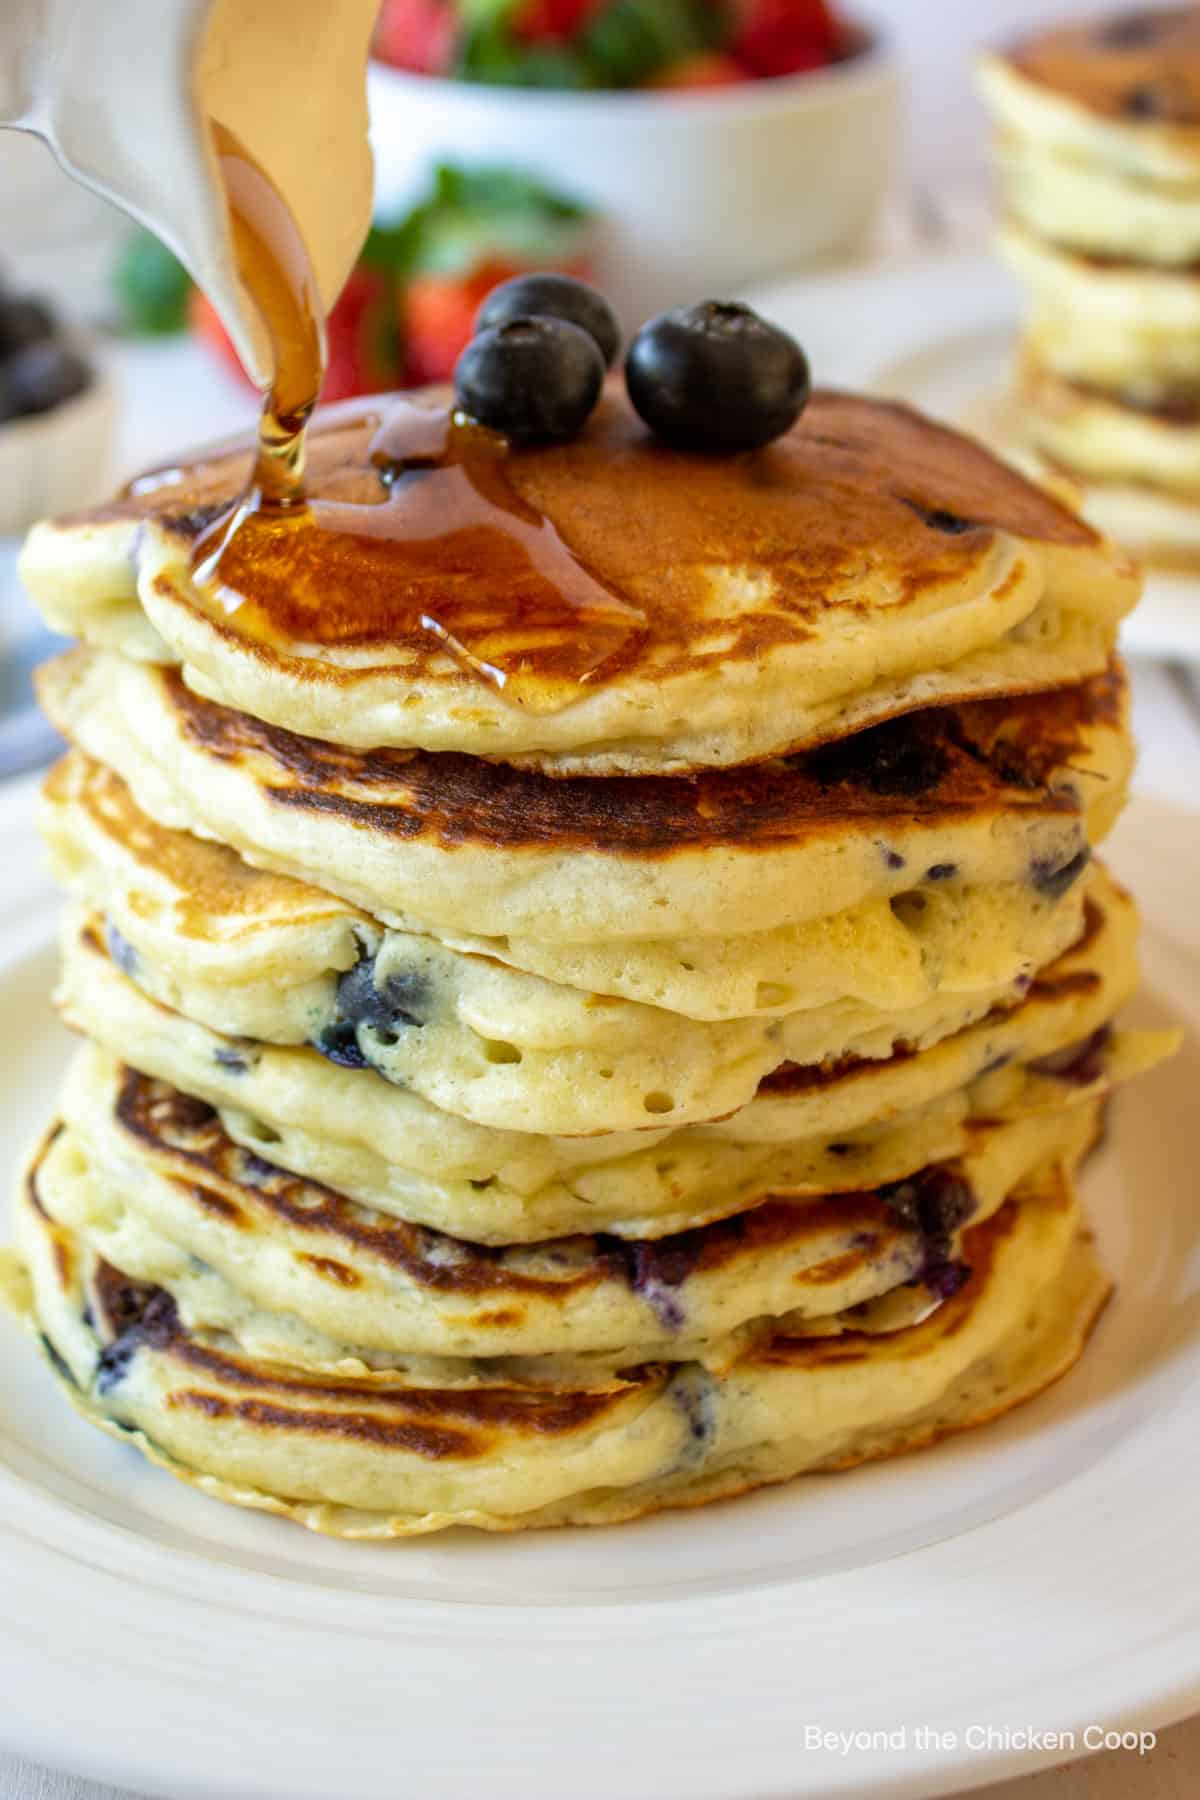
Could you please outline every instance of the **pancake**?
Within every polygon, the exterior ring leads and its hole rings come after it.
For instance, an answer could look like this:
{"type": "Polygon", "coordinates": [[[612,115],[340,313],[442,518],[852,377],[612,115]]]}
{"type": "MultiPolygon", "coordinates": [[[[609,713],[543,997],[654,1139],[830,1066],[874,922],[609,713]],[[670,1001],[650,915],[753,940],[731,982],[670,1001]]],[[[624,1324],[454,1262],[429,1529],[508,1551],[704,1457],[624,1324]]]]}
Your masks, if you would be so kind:
{"type": "Polygon", "coordinates": [[[568,944],[736,934],[751,921],[758,932],[822,917],[912,889],[915,874],[952,864],[966,886],[1022,881],[1053,894],[1120,811],[1130,766],[1124,682],[1118,665],[1084,685],[1048,695],[923,712],[801,758],[691,779],[559,781],[469,758],[376,752],[361,756],[266,727],[190,694],[175,674],[106,653],[76,651],[42,668],[38,689],[51,719],[75,744],[127,780],[139,807],[159,824],[217,838],[257,866],[317,883],[397,928],[568,944]]]}
{"type": "Polygon", "coordinates": [[[994,155],[1004,207],[1027,228],[1053,244],[1089,254],[1145,264],[1157,269],[1192,269],[1200,259],[1200,162],[1190,180],[1166,185],[1129,178],[1128,170],[1089,163],[1076,163],[1063,156],[1047,155],[1041,142],[1000,138],[994,155]]]}
{"type": "Polygon", "coordinates": [[[1000,255],[1031,293],[1032,313],[1026,328],[1026,344],[1035,363],[1056,375],[1104,389],[1150,399],[1200,395],[1200,268],[1166,269],[1122,259],[1100,258],[1066,250],[1009,221],[1002,226],[997,239],[1000,255]]]}
{"type": "Polygon", "coordinates": [[[1192,573],[1200,566],[1200,509],[1194,501],[1143,485],[1091,477],[1084,479],[1077,476],[1074,481],[1089,515],[1103,520],[1144,563],[1161,569],[1192,573]]]}
{"type": "Polygon", "coordinates": [[[475,1370],[458,1385],[425,1383],[406,1372],[330,1376],[291,1371],[247,1353],[234,1338],[187,1329],[166,1293],[139,1284],[93,1255],[55,1218],[37,1157],[17,1212],[17,1228],[29,1275],[8,1267],[5,1285],[24,1300],[55,1372],[81,1413],[202,1491],[238,1504],[283,1514],[316,1530],[344,1536],[388,1538],[463,1524],[492,1529],[609,1522],[908,1449],[989,1418],[1041,1389],[1074,1361],[1109,1289],[1083,1232],[1067,1174],[1052,1167],[965,1238],[970,1280],[922,1322],[895,1332],[771,1336],[717,1376],[695,1363],[647,1364],[576,1386],[541,1386],[475,1370]]]}
{"type": "Polygon", "coordinates": [[[191,580],[196,543],[245,486],[247,453],[229,452],[147,478],[111,507],[34,529],[22,558],[23,577],[50,622],[95,644],[182,667],[195,691],[272,725],[365,751],[380,745],[487,756],[567,775],[678,773],[761,760],[846,735],[909,709],[1073,683],[1104,669],[1118,621],[1137,599],[1134,567],[1066,509],[978,446],[898,405],[839,394],[817,394],[788,436],[752,455],[718,458],[673,452],[650,437],[614,383],[581,436],[566,445],[508,452],[499,469],[510,502],[494,519],[533,538],[528,551],[480,521],[478,481],[463,526],[430,535],[460,498],[462,469],[440,469],[386,486],[372,458],[386,407],[355,403],[318,420],[309,450],[314,519],[337,520],[351,536],[310,530],[293,554],[288,530],[276,534],[265,603],[191,580]],[[602,598],[581,611],[535,569],[548,558],[602,598]],[[394,508],[425,521],[410,544],[377,536],[380,520],[394,508]]]}
{"type": "Polygon", "coordinates": [[[108,908],[103,919],[92,917],[125,973],[148,993],[191,1020],[261,1043],[310,1044],[340,1066],[367,1066],[445,1110],[480,1122],[552,1134],[639,1129],[649,1121],[705,1119],[741,1107],[779,1064],[890,1055],[897,1043],[918,1049],[1023,996],[1033,972],[1075,942],[1082,928],[1084,895],[1079,879],[1054,897],[1026,883],[978,892],[961,887],[948,866],[911,893],[879,905],[894,929],[876,933],[883,961],[890,941],[908,953],[908,992],[894,974],[884,1007],[848,995],[785,1014],[701,1024],[657,1008],[553,985],[480,956],[452,952],[430,938],[376,928],[346,909],[344,941],[331,939],[333,904],[291,882],[250,870],[222,847],[154,826],[107,783],[93,778],[73,803],[67,796],[69,769],[50,784],[43,815],[59,868],[78,893],[108,908]],[[335,963],[318,974],[322,946],[329,946],[335,963]],[[220,956],[226,943],[234,950],[227,967],[220,956]]]}
{"type": "Polygon", "coordinates": [[[1200,258],[1200,8],[1144,9],[1104,21],[1057,27],[1033,35],[1008,52],[984,56],[980,68],[982,88],[999,129],[998,156],[1005,208],[1047,241],[1089,252],[1166,265],[1189,264],[1200,258]]]}
{"type": "Polygon", "coordinates": [[[887,1061],[779,1070],[738,1113],[710,1124],[581,1138],[548,1138],[481,1127],[439,1111],[367,1070],[340,1069],[311,1051],[251,1047],[186,1020],[148,998],[116,968],[98,936],[87,931],[66,944],[59,1003],[67,1021],[115,1058],[219,1108],[224,1126],[244,1146],[376,1210],[485,1243],[528,1242],[583,1230],[650,1238],[742,1209],[767,1190],[836,1191],[903,1177],[929,1160],[961,1153],[963,1124],[973,1109],[1018,1113],[1040,1103],[1038,1065],[1083,1045],[1083,1064],[1047,1076],[1053,1104],[1062,1106],[1064,1090],[1086,1092],[1093,1069],[1102,1077],[1113,1055],[1116,1079],[1158,1053],[1158,1034],[1122,1034],[1097,1065],[1087,1048],[1136,986],[1136,914],[1127,898],[1096,870],[1087,929],[1079,944],[1037,978],[1022,1006],[979,1023],[920,1054],[899,1054],[887,1061]]]}
{"type": "MultiPolygon", "coordinates": [[[[371,962],[374,988],[387,987],[390,970],[410,973],[422,958],[438,955],[438,940],[396,931],[311,886],[254,868],[222,845],[156,825],[135,803],[125,783],[102,765],[73,752],[53,768],[43,787],[39,824],[56,874],[87,909],[102,913],[129,974],[164,1003],[221,1030],[283,1042],[319,1041],[322,1030],[337,1023],[340,977],[371,962]]],[[[1077,881],[1056,897],[1025,882],[968,888],[944,869],[904,895],[865,902],[830,918],[725,938],[624,942],[614,948],[578,946],[558,952],[528,940],[456,940],[476,969],[483,956],[595,995],[652,1004],[690,1019],[770,1018],[851,1001],[876,1010],[913,1008],[937,994],[969,994],[996,987],[1049,961],[1079,935],[1084,890],[1077,881]]],[[[533,1007],[538,984],[514,989],[514,1012],[533,1007]]]]}
{"type": "Polygon", "coordinates": [[[1200,503],[1200,399],[1142,403],[1130,395],[1117,395],[1079,383],[1069,382],[1027,361],[1022,373],[1021,394],[1030,435],[1039,450],[1054,462],[1085,477],[1137,485],[1192,504],[1200,503]]]}
{"type": "Polygon", "coordinates": [[[1028,288],[1032,304],[1023,342],[1018,462],[1026,467],[1031,449],[1053,482],[1070,477],[1087,518],[1147,561],[1190,569],[1200,560],[1200,103],[1200,6],[1124,12],[1110,19],[1036,33],[1010,51],[983,59],[982,82],[998,128],[996,153],[1006,220],[1000,235],[1001,254],[1028,288]]]}
{"type": "MultiPolygon", "coordinates": [[[[769,1193],[746,1212],[646,1244],[630,1245],[596,1233],[509,1247],[486,1247],[377,1214],[318,1184],[298,1179],[233,1142],[211,1108],[132,1071],[110,1067],[104,1080],[72,1086],[71,1126],[54,1142],[43,1171],[51,1211],[101,1255],[141,1281],[166,1287],[188,1321],[229,1328],[211,1298],[211,1272],[256,1310],[285,1317],[345,1348],[337,1357],[371,1361],[371,1354],[480,1358],[607,1353],[631,1363],[659,1358],[726,1362],[730,1337],[786,1315],[790,1326],[846,1311],[916,1281],[935,1297],[960,1279],[961,1229],[990,1216],[1033,1170],[1053,1160],[1071,1166],[1097,1136],[1099,1098],[1007,1121],[981,1120],[968,1127],[964,1154],[883,1188],[797,1198],[769,1193]]],[[[290,1333],[283,1331],[269,1354],[288,1360],[290,1333]]]]}

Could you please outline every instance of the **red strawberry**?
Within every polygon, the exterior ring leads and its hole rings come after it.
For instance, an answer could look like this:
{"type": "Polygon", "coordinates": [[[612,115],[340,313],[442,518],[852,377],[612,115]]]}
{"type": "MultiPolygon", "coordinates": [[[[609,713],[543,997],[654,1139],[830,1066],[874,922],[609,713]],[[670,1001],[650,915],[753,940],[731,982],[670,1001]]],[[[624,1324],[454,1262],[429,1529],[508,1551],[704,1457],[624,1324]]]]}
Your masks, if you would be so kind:
{"type": "Polygon", "coordinates": [[[558,42],[569,40],[579,31],[592,13],[596,11],[599,0],[522,0],[512,23],[513,34],[521,42],[551,41],[558,42]]]}
{"type": "MultiPolygon", "coordinates": [[[[500,283],[528,270],[500,257],[490,257],[467,274],[429,274],[412,276],[402,295],[405,348],[404,380],[409,385],[450,380],[459,356],[472,336],[475,315],[486,296],[500,283]]],[[[586,269],[579,263],[563,271],[586,279],[586,269]]]]}
{"type": "Polygon", "coordinates": [[[374,33],[373,52],[378,59],[395,67],[419,73],[440,74],[448,72],[453,61],[456,36],[456,18],[452,0],[384,0],[374,33]]]}
{"type": "Polygon", "coordinates": [[[686,90],[719,87],[743,83],[751,78],[747,68],[728,53],[712,51],[690,55],[669,64],[650,79],[646,85],[655,88],[686,90]]]}
{"type": "Polygon", "coordinates": [[[741,0],[740,19],[730,50],[757,76],[765,77],[789,74],[820,67],[831,61],[837,45],[838,28],[826,0],[741,0]]]}
{"type": "Polygon", "coordinates": [[[365,393],[381,391],[395,386],[399,377],[400,349],[388,279],[377,271],[360,265],[352,272],[327,321],[328,360],[320,397],[325,403],[365,393]]]}
{"type": "Polygon", "coordinates": [[[471,336],[474,316],[483,299],[500,282],[519,272],[512,264],[499,260],[489,260],[468,274],[437,274],[413,275],[404,288],[401,301],[404,316],[405,378],[411,384],[449,380],[458,357],[471,336]]]}
{"type": "MultiPolygon", "coordinates": [[[[320,397],[324,403],[393,387],[398,380],[398,341],[390,301],[389,284],[379,273],[359,266],[352,273],[327,322],[328,362],[320,397]]],[[[189,302],[189,324],[230,370],[250,384],[216,310],[199,290],[193,289],[189,302]]]]}

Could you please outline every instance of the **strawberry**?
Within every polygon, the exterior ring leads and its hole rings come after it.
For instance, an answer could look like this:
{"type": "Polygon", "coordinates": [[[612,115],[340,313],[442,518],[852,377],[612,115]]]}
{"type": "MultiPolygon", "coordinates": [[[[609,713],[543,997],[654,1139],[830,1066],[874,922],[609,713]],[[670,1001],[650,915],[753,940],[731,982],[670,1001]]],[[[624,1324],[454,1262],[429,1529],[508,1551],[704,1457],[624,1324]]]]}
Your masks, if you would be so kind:
{"type": "Polygon", "coordinates": [[[383,274],[360,264],[353,270],[327,321],[327,369],[320,396],[325,403],[357,395],[385,390],[396,385],[399,376],[400,348],[391,296],[391,285],[383,274]]]}
{"type": "Polygon", "coordinates": [[[449,72],[455,56],[457,24],[453,0],[383,0],[373,39],[373,52],[378,59],[395,67],[424,74],[444,74],[449,72]]]}
{"type": "MultiPolygon", "coordinates": [[[[393,327],[388,283],[378,272],[358,266],[352,273],[327,322],[328,362],[320,399],[328,402],[394,387],[398,377],[398,335],[393,327]]],[[[196,335],[209,346],[230,370],[249,383],[232,343],[215,309],[201,292],[193,288],[188,305],[189,322],[196,335]]]]}
{"type": "Polygon", "coordinates": [[[564,42],[573,38],[597,9],[598,0],[521,0],[511,24],[513,34],[520,42],[564,42]]]}
{"type": "MultiPolygon", "coordinates": [[[[475,315],[487,295],[502,282],[528,270],[523,266],[492,256],[464,274],[427,274],[412,276],[403,293],[405,356],[404,380],[408,386],[449,380],[462,350],[471,339],[475,315]]],[[[586,271],[580,263],[563,271],[586,279],[586,271]]]]}
{"type": "Polygon", "coordinates": [[[764,77],[791,74],[820,67],[832,60],[838,43],[838,28],[826,0],[739,0],[738,20],[730,50],[755,76],[764,77]]]}
{"type": "Polygon", "coordinates": [[[728,53],[713,51],[697,53],[672,62],[650,79],[646,86],[677,91],[718,87],[744,83],[750,78],[747,68],[728,53]]]}

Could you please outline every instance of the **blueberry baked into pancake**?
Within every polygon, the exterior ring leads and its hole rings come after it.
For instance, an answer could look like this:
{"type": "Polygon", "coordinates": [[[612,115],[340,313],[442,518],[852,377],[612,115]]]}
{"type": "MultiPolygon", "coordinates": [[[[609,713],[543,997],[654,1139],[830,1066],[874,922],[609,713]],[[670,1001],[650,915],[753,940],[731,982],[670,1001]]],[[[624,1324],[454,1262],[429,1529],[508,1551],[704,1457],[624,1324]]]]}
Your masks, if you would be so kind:
{"type": "Polygon", "coordinates": [[[1138,593],[1132,565],[1088,524],[973,444],[904,408],[809,389],[801,351],[745,308],[708,303],[650,322],[630,347],[622,384],[589,338],[604,302],[563,282],[555,317],[482,330],[460,365],[457,393],[360,402],[314,421],[303,508],[238,523],[249,452],[230,447],[136,482],[110,505],[37,528],[24,573],[48,617],[82,641],[43,673],[42,701],[70,748],[44,784],[41,827],[69,895],[58,1006],[84,1043],[21,1182],[4,1280],[77,1410],[205,1493],[350,1538],[610,1522],[917,1448],[1015,1406],[1069,1369],[1109,1293],[1072,1185],[1116,1087],[1160,1058],[1166,1038],[1113,1023],[1137,984],[1135,907],[1095,854],[1122,809],[1133,756],[1116,628],[1138,593]]]}
{"type": "Polygon", "coordinates": [[[1192,566],[1200,562],[1200,5],[1125,8],[1094,21],[1049,29],[983,59],[980,78],[994,119],[1002,207],[1000,250],[1027,291],[1029,307],[1022,344],[1018,394],[1022,432],[1049,469],[1064,472],[1083,489],[1086,514],[1137,552],[1156,561],[1192,566]]]}

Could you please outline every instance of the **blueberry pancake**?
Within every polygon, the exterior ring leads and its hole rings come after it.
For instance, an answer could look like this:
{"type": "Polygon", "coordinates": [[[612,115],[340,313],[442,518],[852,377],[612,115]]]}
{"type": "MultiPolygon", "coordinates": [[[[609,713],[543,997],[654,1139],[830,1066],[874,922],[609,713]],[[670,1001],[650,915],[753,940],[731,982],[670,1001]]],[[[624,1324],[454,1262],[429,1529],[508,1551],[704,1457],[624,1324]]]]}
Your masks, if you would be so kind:
{"type": "Polygon", "coordinates": [[[812,1320],[848,1310],[910,1282],[923,1283],[934,1296],[960,1277],[960,1230],[989,1216],[1032,1170],[1055,1159],[1069,1163],[1094,1139],[1107,1073],[1102,1066],[1084,1094],[1068,1089],[1066,1106],[968,1122],[961,1155],[879,1188],[798,1197],[768,1191],[742,1213],[636,1245],[594,1232],[517,1246],[481,1246],[374,1212],[327,1187],[298,1178],[231,1140],[213,1109],[159,1082],[110,1064],[69,1084],[68,1127],[53,1150],[56,1215],[106,1257],[143,1280],[168,1287],[188,1316],[212,1324],[202,1297],[211,1270],[258,1309],[292,1315],[326,1338],[376,1353],[471,1357],[609,1354],[632,1362],[680,1355],[678,1346],[716,1345],[766,1319],[812,1320]]]}
{"type": "Polygon", "coordinates": [[[1098,21],[1052,27],[982,59],[981,79],[998,128],[998,160],[1003,202],[1009,212],[1040,238],[1090,256],[1157,266],[1186,267],[1200,260],[1200,6],[1126,8],[1098,21]]]}
{"type": "Polygon", "coordinates": [[[1200,281],[1191,265],[1181,268],[1083,256],[1038,235],[1012,218],[999,228],[997,243],[1002,258],[1027,289],[1031,307],[1023,336],[1027,359],[1033,368],[1088,389],[1141,401],[1147,406],[1174,398],[1195,399],[1200,395],[1200,281]]]}
{"type": "Polygon", "coordinates": [[[374,1012],[388,997],[412,1019],[430,1003],[425,963],[448,969],[501,965],[580,992],[596,1011],[646,1019],[645,1005],[689,1021],[778,1020],[786,1015],[852,1004],[881,1013],[916,1007],[940,994],[965,995],[991,989],[1041,966],[1078,937],[1086,885],[1080,877],[968,885],[952,865],[933,865],[909,891],[869,899],[832,915],[758,932],[561,946],[496,936],[452,939],[463,961],[445,957],[446,939],[391,928],[322,889],[256,867],[216,841],[158,825],[136,805],[125,781],[78,751],[62,759],[45,780],[39,823],[57,875],[88,911],[99,912],[129,974],[167,1003],[188,1011],[167,989],[194,991],[200,1016],[224,1029],[286,1042],[317,1041],[323,1028],[346,1023],[345,1009],[374,1012]],[[598,996],[643,1006],[597,1007],[598,996]]]}
{"type": "Polygon", "coordinates": [[[93,643],[183,669],[192,689],[266,723],[351,748],[420,748],[523,762],[560,774],[663,774],[760,760],[850,733],[913,707],[1069,684],[1103,669],[1114,629],[1138,593],[1133,567],[1063,507],[970,442],[898,406],[836,393],[816,394],[792,431],[753,455],[714,457],[669,448],[651,436],[614,384],[573,442],[509,452],[502,471],[523,548],[496,559],[450,484],[439,516],[437,489],[457,472],[422,464],[397,481],[388,453],[389,405],[362,403],[331,413],[310,443],[310,503],[339,528],[324,534],[316,570],[281,542],[277,565],[255,567],[255,599],[246,600],[234,569],[220,587],[192,576],[198,542],[244,486],[249,457],[235,449],[144,480],[112,506],[35,529],[23,556],[23,577],[50,622],[93,643]],[[372,514],[396,507],[421,519],[419,544],[377,537],[372,514]],[[544,593],[540,569],[560,570],[587,591],[573,615],[544,593]]]}
{"type": "Polygon", "coordinates": [[[44,786],[41,828],[68,891],[57,1007],[84,1040],[16,1199],[15,1251],[0,1254],[0,1279],[79,1413],[204,1493],[350,1538],[613,1522],[916,1448],[1016,1406],[1071,1367],[1108,1292],[1071,1186],[1117,1088],[1171,1050],[1171,1034],[1124,1028],[1115,1017],[1137,987],[1137,911],[1095,855],[1124,806],[1134,756],[1116,628],[1138,592],[1132,564],[1056,499],[966,440],[899,406],[811,389],[802,350],[743,306],[708,301],[643,326],[617,379],[603,299],[560,279],[566,312],[482,324],[460,365],[456,395],[365,399],[317,418],[303,505],[245,491],[247,448],[232,443],[141,478],[108,506],[35,529],[22,568],[48,618],[84,640],[39,673],[43,706],[70,746],[44,786]],[[528,355],[548,379],[515,378],[528,355]]]}
{"type": "Polygon", "coordinates": [[[999,240],[1001,253],[1028,290],[1029,313],[1023,338],[1017,396],[1021,439],[1051,474],[1065,473],[1082,489],[1087,517],[1141,556],[1192,567],[1200,556],[1200,117],[1200,6],[1126,9],[1099,21],[1048,29],[982,59],[981,80],[996,126],[996,153],[1005,218],[999,240]]]}
{"type": "Polygon", "coordinates": [[[631,1237],[653,1237],[739,1211],[767,1190],[822,1192],[906,1176],[927,1161],[959,1153],[967,1119],[1069,1104],[1112,1070],[1118,1078],[1155,1050],[1157,1034],[1108,1033],[1107,1023],[1137,985],[1133,904],[1097,870],[1092,878],[1084,933],[1075,947],[1039,973],[1022,1004],[983,1020],[918,1054],[903,1050],[888,1059],[782,1067],[734,1115],[704,1124],[565,1138],[483,1127],[443,1111],[367,1069],[341,1069],[311,1050],[257,1047],[182,1018],[146,995],[118,969],[97,930],[69,926],[59,999],[65,1020],[115,1057],[219,1108],[225,1129],[242,1145],[380,1211],[485,1243],[502,1244],[597,1229],[631,1237]]]}
{"type": "Polygon", "coordinates": [[[838,993],[797,1010],[712,1022],[697,1022],[664,1009],[553,984],[484,956],[453,951],[428,937],[381,927],[346,907],[340,920],[319,892],[251,869],[225,848],[153,826],[118,793],[93,831],[96,814],[65,802],[66,770],[47,796],[44,830],[56,850],[56,868],[85,903],[105,907],[102,930],[124,972],[146,992],[189,1019],[259,1044],[310,1045],[341,1067],[369,1067],[439,1107],[481,1123],[553,1134],[635,1130],[661,1118],[683,1123],[736,1110],[780,1064],[887,1057],[898,1043],[920,1049],[1023,996],[1035,971],[1072,945],[1084,927],[1084,870],[1056,895],[1027,882],[966,889],[946,867],[912,893],[872,905],[874,931],[849,944],[844,966],[859,991],[873,980],[866,948],[876,950],[878,998],[838,993]]]}
{"type": "Polygon", "coordinates": [[[927,711],[802,757],[690,778],[557,780],[467,757],[349,751],[277,731],[193,695],[173,673],[104,653],[74,651],[41,669],[38,688],[49,717],[71,742],[127,780],[137,805],[159,824],[219,840],[256,865],[327,888],[386,924],[433,934],[449,942],[506,936],[513,961],[525,939],[568,947],[771,931],[905,893],[949,869],[967,886],[1023,881],[1053,896],[1063,891],[1120,813],[1132,760],[1124,674],[1116,662],[1085,684],[1034,697],[927,711]]]}
{"type": "Polygon", "coordinates": [[[989,1218],[963,1233],[967,1280],[916,1322],[873,1331],[846,1317],[816,1334],[789,1325],[751,1341],[733,1363],[714,1372],[698,1362],[649,1362],[573,1380],[552,1369],[545,1383],[504,1363],[470,1362],[458,1378],[414,1360],[375,1370],[361,1363],[324,1373],[272,1360],[244,1347],[235,1332],[187,1325],[169,1290],[144,1283],[98,1255],[57,1216],[54,1140],[36,1157],[18,1204],[17,1233],[25,1268],[6,1268],[6,1284],[34,1317],[51,1364],[79,1411],[202,1491],[230,1502],[286,1515],[315,1530],[348,1537],[389,1538],[465,1524],[496,1530],[625,1520],[668,1506],[700,1503],[808,1471],[834,1469],[915,1448],[993,1417],[1058,1378],[1077,1356],[1108,1292],[1062,1165],[1046,1166],[989,1218]]]}

